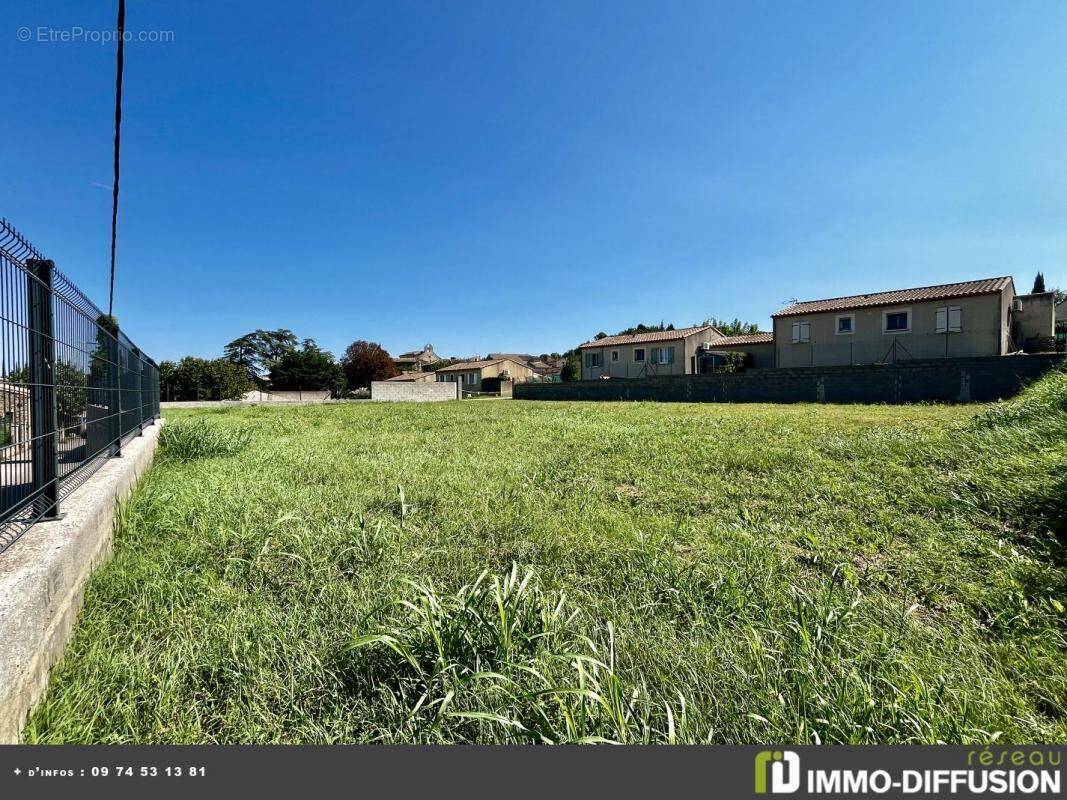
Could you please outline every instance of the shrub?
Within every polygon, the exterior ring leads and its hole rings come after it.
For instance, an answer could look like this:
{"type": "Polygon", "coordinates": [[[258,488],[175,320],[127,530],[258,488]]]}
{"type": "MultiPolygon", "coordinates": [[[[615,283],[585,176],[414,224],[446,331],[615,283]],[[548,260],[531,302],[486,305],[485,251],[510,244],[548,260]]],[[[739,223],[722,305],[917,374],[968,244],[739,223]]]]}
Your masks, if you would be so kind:
{"type": "Polygon", "coordinates": [[[733,351],[727,353],[723,360],[723,364],[720,371],[725,372],[743,372],[746,368],[750,361],[750,357],[748,353],[733,351]]]}

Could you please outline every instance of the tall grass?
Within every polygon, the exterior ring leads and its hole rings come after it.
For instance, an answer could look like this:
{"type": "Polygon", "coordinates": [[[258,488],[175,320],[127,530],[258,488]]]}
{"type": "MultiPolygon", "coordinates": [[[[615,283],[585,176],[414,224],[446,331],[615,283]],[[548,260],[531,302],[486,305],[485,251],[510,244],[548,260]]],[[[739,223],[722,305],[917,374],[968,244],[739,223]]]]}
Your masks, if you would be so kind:
{"type": "Polygon", "coordinates": [[[123,511],[114,560],[92,579],[74,640],[25,732],[31,742],[145,742],[1022,742],[1067,740],[1067,588],[1063,525],[1067,508],[1067,376],[1059,371],[1007,403],[986,406],[875,407],[521,403],[259,408],[180,412],[173,429],[237,432],[245,447],[203,447],[191,432],[153,469],[123,511]]]}
{"type": "Polygon", "coordinates": [[[178,422],[163,428],[160,435],[160,460],[179,461],[190,461],[203,458],[233,455],[247,447],[251,439],[251,432],[246,429],[226,427],[203,419],[195,419],[178,422]]]}

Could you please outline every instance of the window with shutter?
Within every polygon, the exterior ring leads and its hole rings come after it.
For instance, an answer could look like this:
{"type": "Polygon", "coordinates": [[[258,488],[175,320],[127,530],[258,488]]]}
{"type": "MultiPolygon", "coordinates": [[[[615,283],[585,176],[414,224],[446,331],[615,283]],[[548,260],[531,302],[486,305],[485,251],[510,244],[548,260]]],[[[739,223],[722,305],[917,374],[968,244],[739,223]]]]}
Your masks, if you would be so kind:
{"type": "Polygon", "coordinates": [[[958,306],[949,306],[936,309],[935,326],[935,333],[956,332],[962,331],[962,309],[958,306]]]}
{"type": "Polygon", "coordinates": [[[667,364],[673,364],[675,360],[675,346],[670,346],[666,348],[667,354],[667,364]]]}
{"type": "Polygon", "coordinates": [[[949,331],[958,332],[962,330],[962,311],[961,307],[955,306],[950,306],[948,310],[948,325],[949,331]]]}
{"type": "Polygon", "coordinates": [[[651,350],[651,361],[654,365],[660,363],[660,348],[654,346],[651,350]]]}
{"type": "Polygon", "coordinates": [[[792,324],[792,339],[793,343],[806,343],[810,341],[810,322],[796,322],[792,324]]]}

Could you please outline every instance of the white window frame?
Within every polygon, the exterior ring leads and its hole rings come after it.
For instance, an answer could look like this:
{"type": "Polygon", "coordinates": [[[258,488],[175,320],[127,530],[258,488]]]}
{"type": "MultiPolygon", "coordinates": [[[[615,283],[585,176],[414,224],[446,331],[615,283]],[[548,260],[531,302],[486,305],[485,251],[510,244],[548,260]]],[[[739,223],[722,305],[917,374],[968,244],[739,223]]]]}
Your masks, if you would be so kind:
{"type": "Polygon", "coordinates": [[[587,369],[592,369],[601,368],[603,365],[603,351],[586,351],[585,356],[588,357],[587,362],[585,357],[583,357],[583,367],[587,369]]]}
{"type": "Polygon", "coordinates": [[[798,320],[791,323],[791,337],[792,343],[796,344],[811,343],[811,322],[806,320],[798,320]],[[806,335],[804,332],[806,326],[806,335]]]}
{"type": "Polygon", "coordinates": [[[835,335],[854,335],[856,322],[854,313],[850,314],[843,314],[835,316],[835,335]],[[851,320],[850,326],[850,330],[840,330],[840,320],[847,319],[851,320]]]}
{"type": "Polygon", "coordinates": [[[670,352],[673,348],[673,346],[661,346],[653,348],[652,349],[653,354],[651,363],[658,365],[668,365],[672,363],[671,354],[670,352]]]}
{"type": "Polygon", "coordinates": [[[642,347],[640,348],[634,348],[633,353],[633,361],[636,363],[645,363],[647,355],[646,348],[642,347]],[[638,353],[640,353],[642,357],[638,358],[638,353]]]}
{"type": "Polygon", "coordinates": [[[620,359],[620,353],[618,349],[611,349],[611,362],[618,362],[620,359]]]}
{"type": "Polygon", "coordinates": [[[935,333],[955,333],[962,332],[962,306],[948,306],[938,307],[935,311],[935,333]],[[952,323],[952,318],[953,312],[956,312],[957,318],[955,326],[952,323]],[[943,325],[939,320],[940,314],[944,314],[945,321],[943,325]]]}
{"type": "Polygon", "coordinates": [[[897,335],[911,333],[913,326],[913,316],[911,307],[884,309],[882,312],[882,329],[883,335],[897,335]],[[902,313],[907,315],[907,327],[904,329],[896,329],[890,330],[887,326],[888,316],[892,314],[900,314],[902,313]]]}

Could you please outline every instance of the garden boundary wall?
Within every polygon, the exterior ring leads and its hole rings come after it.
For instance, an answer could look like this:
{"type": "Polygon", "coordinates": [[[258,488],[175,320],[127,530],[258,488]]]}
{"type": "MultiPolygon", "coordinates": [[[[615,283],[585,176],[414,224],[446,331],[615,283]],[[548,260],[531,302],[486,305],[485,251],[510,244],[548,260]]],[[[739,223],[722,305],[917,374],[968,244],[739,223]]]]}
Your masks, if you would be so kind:
{"type": "Polygon", "coordinates": [[[1026,385],[1065,361],[1063,354],[1042,354],[906,361],[891,365],[878,365],[760,369],[737,373],[661,376],[639,379],[588,380],[564,383],[522,383],[515,386],[514,399],[531,400],[641,401],[685,402],[850,403],[987,402],[1013,396],[1026,385]]]}
{"type": "Polygon", "coordinates": [[[438,402],[461,399],[462,395],[462,384],[457,381],[425,382],[403,381],[374,381],[371,385],[371,400],[389,402],[438,402]]]}

